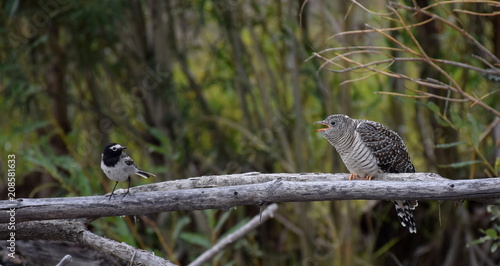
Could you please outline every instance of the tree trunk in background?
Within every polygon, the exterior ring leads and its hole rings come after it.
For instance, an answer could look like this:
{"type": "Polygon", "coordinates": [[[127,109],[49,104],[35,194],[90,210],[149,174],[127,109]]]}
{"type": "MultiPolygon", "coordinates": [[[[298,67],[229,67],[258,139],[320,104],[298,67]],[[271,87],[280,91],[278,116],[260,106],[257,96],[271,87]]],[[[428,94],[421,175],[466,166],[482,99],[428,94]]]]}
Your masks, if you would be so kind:
{"type": "MultiPolygon", "coordinates": [[[[500,58],[500,16],[491,16],[491,20],[493,31],[492,39],[493,45],[493,52],[496,57],[500,58]]],[[[494,150],[493,166],[498,161],[500,161],[500,122],[495,127],[493,131],[494,146],[495,152],[494,150]]],[[[493,10],[499,12],[500,8],[498,7],[493,7],[493,10]]],[[[499,110],[500,108],[500,102],[497,102],[496,109],[499,110]]],[[[495,175],[500,176],[500,167],[495,175]]],[[[500,119],[497,116],[496,120],[500,119]]],[[[496,81],[489,81],[492,82],[498,82],[496,81]]]]}
{"type": "MultiPolygon", "coordinates": [[[[353,83],[348,83],[334,89],[340,90],[340,100],[341,98],[340,106],[340,110],[336,110],[340,113],[352,116],[352,104],[353,98],[351,91],[352,87],[351,84],[353,83]]],[[[351,7],[352,3],[349,1],[340,1],[339,6],[341,13],[346,14],[344,18],[344,22],[342,26],[343,27],[342,31],[347,31],[354,30],[353,19],[351,7]]],[[[342,37],[341,42],[344,47],[360,45],[360,44],[355,42],[354,35],[346,35],[342,37]]],[[[342,78],[341,82],[351,79],[351,74],[349,71],[344,73],[340,74],[342,78]]],[[[344,67],[348,68],[349,64],[344,61],[344,67]]]]}
{"type": "MultiPolygon", "coordinates": [[[[290,79],[289,82],[293,97],[293,112],[294,116],[293,135],[292,133],[293,138],[296,167],[295,171],[301,172],[305,170],[305,161],[304,154],[306,150],[304,146],[305,142],[299,140],[305,139],[305,131],[306,127],[304,123],[304,114],[302,90],[300,87],[300,73],[301,63],[305,58],[302,47],[301,48],[300,43],[295,34],[295,29],[289,25],[285,24],[283,26],[286,33],[285,49],[286,53],[285,58],[286,64],[290,79]]],[[[284,14],[286,17],[286,21],[290,21],[299,20],[296,12],[300,7],[297,5],[281,5],[285,10],[284,14]]]]}
{"type": "MultiPolygon", "coordinates": [[[[149,126],[159,129],[163,133],[171,139],[176,139],[177,136],[172,128],[168,126],[175,121],[175,112],[164,110],[172,107],[172,104],[164,104],[170,99],[175,97],[175,93],[171,91],[170,80],[162,75],[171,76],[171,71],[170,54],[165,36],[169,36],[168,25],[164,10],[164,3],[156,2],[152,2],[130,1],[129,5],[131,32],[124,38],[123,42],[129,44],[127,46],[131,53],[135,55],[136,61],[131,61],[130,71],[136,82],[131,87],[131,93],[140,99],[144,112],[144,119],[149,126]],[[150,11],[150,20],[146,20],[144,13],[150,11]],[[161,122],[168,120],[167,127],[161,122]],[[165,119],[166,116],[171,119],[165,119]]],[[[152,152],[151,157],[156,165],[165,165],[169,168],[173,165],[163,155],[157,152],[152,152]]],[[[157,137],[146,131],[142,133],[142,138],[148,143],[154,146],[160,146],[160,141],[157,137]]]]}
{"type": "MultiPolygon", "coordinates": [[[[436,119],[435,114],[417,106],[417,116],[419,116],[417,128],[420,128],[420,135],[424,144],[426,158],[429,166],[433,165],[439,174],[445,177],[457,177],[456,169],[448,167],[438,167],[454,163],[458,161],[457,151],[456,146],[447,148],[437,149],[434,147],[438,144],[457,142],[457,133],[453,128],[440,125],[436,119]],[[429,143],[428,136],[433,137],[433,146],[425,145],[425,143],[429,143]],[[431,134],[424,130],[430,126],[433,129],[431,134]]],[[[423,49],[430,58],[441,58],[441,44],[439,38],[439,31],[437,23],[434,20],[419,27],[416,35],[423,49]]],[[[436,70],[423,63],[420,72],[420,79],[432,78],[438,80],[444,80],[436,70]]],[[[438,105],[443,115],[448,116],[449,112],[445,107],[448,103],[438,99],[432,98],[428,100],[438,105]]],[[[434,89],[427,89],[430,93],[444,97],[447,97],[448,91],[444,90],[434,89]]],[[[427,0],[416,1],[421,8],[430,5],[427,0]]],[[[418,16],[419,21],[427,20],[428,16],[418,16]]],[[[425,92],[426,88],[419,88],[425,92]]]]}
{"type": "MultiPolygon", "coordinates": [[[[397,97],[389,97],[389,112],[387,115],[388,120],[387,122],[387,126],[393,129],[400,134],[405,134],[408,130],[408,126],[405,120],[405,112],[402,112],[404,105],[401,98],[397,97]]],[[[389,81],[390,91],[403,94],[405,93],[404,82],[402,79],[392,78],[389,81]]],[[[390,71],[397,73],[406,73],[405,65],[403,62],[399,62],[397,61],[390,67],[390,71]]],[[[400,35],[398,31],[391,31],[390,34],[394,39],[399,40],[400,35]]],[[[391,51],[391,56],[395,58],[402,56],[400,52],[396,51],[391,51]]],[[[390,22],[390,27],[397,27],[395,20],[390,22]]],[[[388,46],[393,46],[394,42],[388,41],[388,46]]]]}
{"type": "MultiPolygon", "coordinates": [[[[49,60],[46,70],[45,89],[48,95],[51,99],[53,124],[47,129],[43,129],[38,132],[44,135],[51,134],[49,142],[54,154],[59,155],[65,155],[69,153],[63,138],[71,131],[71,124],[68,118],[68,97],[66,88],[64,82],[65,71],[66,67],[65,62],[65,55],[59,44],[59,25],[55,21],[50,24],[48,31],[48,40],[46,48],[46,55],[49,60]]],[[[31,178],[38,178],[41,180],[33,180],[32,184],[36,185],[49,183],[55,181],[48,172],[42,172],[39,176],[30,174],[31,178]]],[[[41,190],[35,194],[38,197],[49,197],[53,194],[54,188],[50,188],[41,190]]],[[[59,171],[65,174],[69,174],[64,169],[58,168],[59,171]]]]}
{"type": "Polygon", "coordinates": [[[258,127],[254,120],[250,110],[252,102],[251,87],[251,83],[248,78],[247,67],[249,63],[249,56],[240,35],[241,31],[241,26],[238,20],[234,18],[235,12],[239,7],[231,4],[229,1],[224,0],[222,1],[214,1],[215,6],[220,15],[222,27],[225,29],[226,37],[230,44],[232,56],[232,58],[235,70],[235,74],[233,82],[234,87],[238,94],[244,120],[238,121],[248,128],[253,129],[258,127]]]}
{"type": "Polygon", "coordinates": [[[46,75],[46,89],[49,95],[52,99],[52,114],[57,128],[56,133],[50,138],[50,143],[56,154],[67,154],[68,150],[62,137],[68,134],[71,130],[70,124],[68,117],[68,97],[64,81],[65,71],[66,67],[65,64],[64,53],[59,44],[59,31],[58,24],[54,22],[50,25],[48,35],[49,37],[48,42],[47,53],[50,57],[51,62],[49,64],[46,75]]]}

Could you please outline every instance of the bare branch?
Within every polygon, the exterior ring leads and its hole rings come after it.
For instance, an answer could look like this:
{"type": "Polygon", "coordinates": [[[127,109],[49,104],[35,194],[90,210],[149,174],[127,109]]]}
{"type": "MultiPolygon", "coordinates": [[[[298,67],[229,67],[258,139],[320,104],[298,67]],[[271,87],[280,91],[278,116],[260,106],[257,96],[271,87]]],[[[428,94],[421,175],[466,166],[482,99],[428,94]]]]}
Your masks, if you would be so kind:
{"type": "MultiPolygon", "coordinates": [[[[15,226],[16,240],[57,240],[75,242],[93,248],[98,251],[109,254],[127,262],[131,261],[133,257],[133,262],[140,265],[175,265],[162,258],[156,256],[152,253],[135,248],[125,243],[119,243],[94,234],[86,229],[87,220],[81,219],[77,220],[64,220],[36,221],[16,222],[15,226]]],[[[8,239],[8,235],[11,231],[8,228],[8,224],[0,224],[0,239],[8,239]]]]}
{"type": "Polygon", "coordinates": [[[450,4],[461,4],[465,3],[480,4],[488,4],[495,7],[496,5],[496,7],[500,6],[498,1],[480,1],[474,0],[470,1],[460,0],[455,0],[453,1],[441,1],[427,6],[422,8],[422,10],[426,10],[432,8],[436,6],[440,6],[450,4]]]}
{"type": "Polygon", "coordinates": [[[373,92],[376,94],[389,95],[402,97],[411,98],[435,98],[448,101],[455,102],[467,102],[470,100],[466,99],[460,99],[452,98],[441,96],[434,94],[421,91],[416,91],[417,95],[401,94],[403,93],[388,92],[381,91],[377,92],[373,92]]]}
{"type": "Polygon", "coordinates": [[[495,16],[500,15],[500,12],[494,12],[496,11],[489,13],[482,13],[470,11],[468,10],[455,9],[452,11],[459,13],[463,13],[472,15],[483,16],[495,16]]]}
{"type": "MultiPolygon", "coordinates": [[[[124,197],[117,195],[110,201],[104,196],[26,199],[20,199],[14,203],[7,201],[0,201],[0,223],[9,223],[10,217],[10,212],[15,212],[15,222],[38,220],[85,218],[92,218],[108,216],[135,215],[170,211],[212,209],[228,209],[234,206],[252,205],[257,206],[267,202],[298,202],[365,199],[384,200],[418,199],[423,200],[455,200],[472,199],[479,201],[488,197],[497,197],[500,193],[500,179],[495,178],[472,180],[448,180],[441,178],[435,174],[425,173],[390,174],[381,175],[374,181],[366,181],[362,180],[348,181],[348,175],[309,174],[262,174],[254,173],[250,175],[237,175],[233,178],[244,176],[249,180],[246,185],[232,185],[220,187],[201,188],[146,192],[135,192],[124,197]],[[260,180],[274,177],[274,181],[252,184],[247,184],[260,180]],[[387,180],[418,180],[426,182],[408,182],[388,181],[387,180]],[[339,177],[341,181],[322,181],[339,177]]],[[[200,181],[208,186],[218,183],[215,176],[197,178],[196,182],[200,181]]],[[[163,182],[167,186],[175,187],[175,183],[163,182]]],[[[226,180],[230,175],[222,177],[226,180]]]]}
{"type": "MultiPolygon", "coordinates": [[[[333,35],[326,40],[328,41],[334,38],[345,35],[355,34],[372,33],[390,31],[395,31],[404,29],[404,27],[394,27],[392,28],[386,28],[380,29],[374,30],[376,29],[364,30],[357,30],[341,32],[333,35]]],[[[424,25],[434,20],[435,19],[431,18],[429,19],[415,24],[409,25],[407,26],[409,27],[416,27],[424,25]]]]}
{"type": "Polygon", "coordinates": [[[351,2],[352,2],[367,12],[374,15],[381,16],[389,16],[393,13],[380,13],[372,11],[362,5],[355,0],[351,0],[351,2]]]}
{"type": "Polygon", "coordinates": [[[162,258],[157,256],[152,252],[148,252],[131,246],[126,243],[122,242],[122,243],[99,236],[87,230],[84,230],[80,242],[85,245],[93,248],[104,253],[112,255],[130,263],[130,265],[149,265],[153,266],[158,265],[176,265],[162,258]]]}
{"type": "MultiPolygon", "coordinates": [[[[154,183],[130,188],[130,193],[154,191],[166,191],[183,189],[206,188],[234,186],[253,184],[257,184],[274,181],[278,179],[285,181],[312,182],[323,181],[329,182],[334,181],[343,181],[348,180],[348,174],[314,173],[271,173],[250,172],[249,173],[222,175],[218,175],[195,177],[184,179],[169,181],[154,183]]],[[[407,174],[384,174],[376,177],[378,181],[448,181],[450,180],[439,175],[434,173],[423,173],[415,174],[409,173],[407,174]]],[[[114,191],[117,193],[125,193],[127,189],[121,189],[114,191]]]]}

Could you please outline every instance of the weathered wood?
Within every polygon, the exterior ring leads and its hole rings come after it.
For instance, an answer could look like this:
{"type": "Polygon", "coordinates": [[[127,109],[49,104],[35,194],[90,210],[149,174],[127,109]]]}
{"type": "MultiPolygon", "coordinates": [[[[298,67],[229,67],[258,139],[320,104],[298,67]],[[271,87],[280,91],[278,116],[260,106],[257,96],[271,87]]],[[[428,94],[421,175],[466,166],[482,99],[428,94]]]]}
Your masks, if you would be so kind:
{"type": "MultiPolygon", "coordinates": [[[[251,205],[273,202],[295,202],[341,200],[355,200],[359,199],[378,200],[412,199],[427,200],[461,200],[465,199],[488,200],[483,198],[500,198],[500,178],[465,180],[447,180],[432,174],[420,173],[413,174],[385,175],[370,181],[361,180],[321,181],[316,180],[333,176],[326,174],[280,174],[280,178],[268,182],[245,185],[187,189],[168,190],[149,192],[138,192],[131,189],[131,194],[124,197],[120,195],[116,196],[109,201],[107,197],[103,196],[56,198],[21,199],[14,203],[7,201],[0,201],[0,223],[8,223],[11,218],[9,211],[15,210],[15,222],[36,220],[92,218],[108,216],[135,215],[169,211],[211,209],[228,209],[234,206],[251,205]],[[443,180],[439,181],[412,182],[384,181],[393,177],[404,178],[412,180],[443,180]],[[285,181],[287,176],[299,181],[285,181]]],[[[263,177],[268,178],[277,174],[261,174],[256,173],[249,175],[243,175],[241,179],[255,180],[263,177]]],[[[198,181],[191,179],[190,183],[198,182],[202,179],[209,179],[213,181],[203,185],[217,184],[217,177],[200,177],[198,181]]],[[[499,204],[499,200],[491,200],[488,204],[499,204]]],[[[346,179],[348,175],[342,175],[341,179],[346,179]]]]}
{"type": "Polygon", "coordinates": [[[149,252],[131,246],[126,243],[122,242],[120,243],[116,241],[105,238],[97,235],[87,230],[82,233],[81,241],[79,242],[86,246],[92,247],[106,254],[109,254],[119,258],[131,265],[140,265],[163,266],[174,266],[174,264],[160,257],[155,255],[154,252],[149,252]]]}
{"type": "MultiPolygon", "coordinates": [[[[88,221],[81,219],[76,220],[62,220],[40,221],[29,221],[16,223],[15,236],[16,240],[54,240],[75,242],[113,256],[127,262],[135,262],[129,264],[146,265],[176,265],[168,261],[155,255],[154,253],[135,248],[125,243],[122,243],[99,236],[87,230],[86,225],[88,221]]],[[[8,239],[8,233],[6,224],[0,224],[0,239],[8,239]]]]}
{"type": "MultiPolygon", "coordinates": [[[[319,181],[337,181],[348,180],[349,174],[341,173],[336,174],[324,173],[270,173],[248,172],[248,173],[224,175],[218,175],[204,176],[163,182],[159,182],[130,188],[130,193],[140,192],[178,190],[182,189],[201,188],[205,188],[227,186],[232,186],[263,183],[272,181],[279,179],[286,181],[314,182],[319,181]]],[[[384,181],[443,181],[450,180],[434,173],[401,173],[399,174],[385,174],[377,176],[375,180],[384,181]]],[[[126,189],[119,189],[117,193],[124,193],[126,189]]]]}

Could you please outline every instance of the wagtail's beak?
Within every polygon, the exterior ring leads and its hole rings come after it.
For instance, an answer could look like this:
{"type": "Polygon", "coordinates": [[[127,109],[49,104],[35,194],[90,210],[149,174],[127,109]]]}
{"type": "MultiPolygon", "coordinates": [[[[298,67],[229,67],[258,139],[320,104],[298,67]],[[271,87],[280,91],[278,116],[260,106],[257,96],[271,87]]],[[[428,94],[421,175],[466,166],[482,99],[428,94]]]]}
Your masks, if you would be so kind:
{"type": "Polygon", "coordinates": [[[318,132],[320,132],[326,130],[330,128],[330,126],[323,121],[318,121],[313,124],[318,124],[326,126],[326,128],[322,128],[315,130],[318,132]]]}
{"type": "Polygon", "coordinates": [[[121,150],[127,149],[127,147],[123,146],[122,145],[121,150]]]}

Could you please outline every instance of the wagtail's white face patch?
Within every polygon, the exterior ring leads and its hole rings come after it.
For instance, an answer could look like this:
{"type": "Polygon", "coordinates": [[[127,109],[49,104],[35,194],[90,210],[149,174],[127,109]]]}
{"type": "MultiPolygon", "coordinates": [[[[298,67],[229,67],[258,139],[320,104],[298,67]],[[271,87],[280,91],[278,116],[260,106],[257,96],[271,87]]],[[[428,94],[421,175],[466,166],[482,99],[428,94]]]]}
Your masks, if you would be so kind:
{"type": "Polygon", "coordinates": [[[112,146],[109,148],[113,151],[115,151],[120,150],[126,148],[118,144],[117,144],[112,146]]]}

